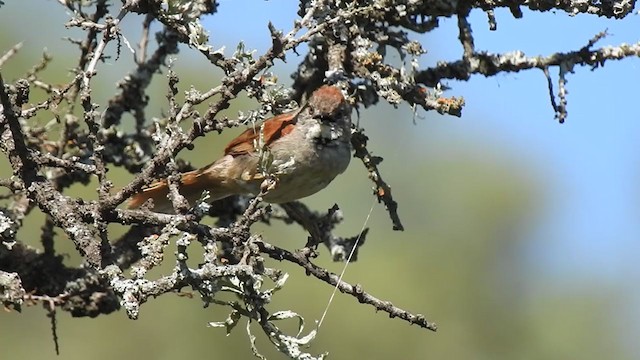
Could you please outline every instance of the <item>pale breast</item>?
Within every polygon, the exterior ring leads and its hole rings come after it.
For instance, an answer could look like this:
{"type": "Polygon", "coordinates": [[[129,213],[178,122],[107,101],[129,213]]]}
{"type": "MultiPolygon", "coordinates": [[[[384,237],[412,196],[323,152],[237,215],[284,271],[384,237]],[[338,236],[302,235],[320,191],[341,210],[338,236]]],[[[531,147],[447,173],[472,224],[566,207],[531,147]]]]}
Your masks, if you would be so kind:
{"type": "Polygon", "coordinates": [[[351,153],[349,138],[349,134],[334,124],[328,125],[315,121],[306,124],[290,134],[285,138],[281,139],[272,147],[273,165],[278,177],[278,186],[265,196],[266,201],[278,203],[291,201],[309,196],[325,188],[338,175],[345,171],[350,161],[351,153]]]}

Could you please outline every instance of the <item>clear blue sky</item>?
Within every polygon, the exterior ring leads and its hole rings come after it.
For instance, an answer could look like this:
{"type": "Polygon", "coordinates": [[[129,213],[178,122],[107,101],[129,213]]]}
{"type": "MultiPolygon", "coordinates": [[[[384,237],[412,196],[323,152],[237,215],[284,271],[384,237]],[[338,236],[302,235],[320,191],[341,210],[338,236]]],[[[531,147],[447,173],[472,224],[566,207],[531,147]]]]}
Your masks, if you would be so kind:
{"type": "MultiPolygon", "coordinates": [[[[558,124],[550,105],[545,77],[538,71],[505,74],[488,79],[476,75],[468,82],[450,82],[449,96],[464,96],[467,104],[461,119],[440,118],[455,132],[476,141],[491,143],[523,162],[533,162],[539,171],[537,175],[545,185],[546,196],[550,199],[548,210],[532,234],[536,239],[530,253],[531,268],[540,272],[542,281],[561,287],[571,282],[588,282],[595,278],[621,286],[639,283],[640,271],[635,262],[640,254],[639,167],[640,121],[636,107],[638,103],[637,86],[640,82],[639,61],[636,57],[618,61],[608,61],[605,67],[592,72],[589,68],[575,67],[575,73],[568,76],[568,118],[565,124],[558,124]]],[[[596,47],[638,42],[639,17],[635,15],[619,22],[588,15],[569,16],[562,12],[533,13],[524,10],[524,19],[516,20],[504,9],[496,13],[499,31],[489,32],[486,17],[481,11],[473,11],[471,19],[477,49],[498,52],[521,50],[530,56],[550,54],[554,52],[576,50],[585,45],[598,32],[608,29],[609,35],[598,43],[596,47]]],[[[214,47],[243,40],[247,47],[263,51],[270,45],[265,30],[269,18],[278,28],[288,32],[293,20],[285,17],[296,13],[296,5],[292,2],[251,2],[252,11],[243,13],[243,21],[256,25],[244,28],[238,27],[235,18],[213,17],[207,26],[211,33],[225,38],[210,38],[214,47]]],[[[422,66],[434,65],[436,61],[458,59],[461,53],[455,19],[445,19],[437,31],[419,38],[429,52],[420,61],[422,66]]],[[[222,0],[223,13],[239,13],[228,8],[243,6],[241,2],[222,0]]],[[[429,125],[434,121],[430,114],[428,122],[418,122],[415,132],[429,131],[429,125]]],[[[640,306],[640,291],[632,303],[640,306]]],[[[556,80],[558,69],[550,69],[556,80]]],[[[289,64],[293,66],[299,61],[292,58],[289,64]]]]}

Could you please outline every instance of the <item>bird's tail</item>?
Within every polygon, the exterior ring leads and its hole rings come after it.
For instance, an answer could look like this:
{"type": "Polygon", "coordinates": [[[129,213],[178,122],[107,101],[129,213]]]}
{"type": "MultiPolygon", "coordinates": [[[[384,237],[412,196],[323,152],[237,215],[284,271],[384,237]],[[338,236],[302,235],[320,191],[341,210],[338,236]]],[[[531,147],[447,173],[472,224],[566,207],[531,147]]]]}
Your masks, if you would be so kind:
{"type": "MultiPolygon", "coordinates": [[[[223,184],[221,184],[208,172],[199,169],[182,174],[179,189],[180,194],[184,196],[191,205],[200,198],[204,190],[210,190],[211,201],[225,197],[229,195],[225,190],[223,184]]],[[[171,202],[168,197],[169,189],[167,180],[161,180],[152,184],[131,198],[127,204],[127,207],[132,209],[140,206],[149,199],[153,199],[153,211],[169,213],[173,211],[173,207],[171,202]]]]}

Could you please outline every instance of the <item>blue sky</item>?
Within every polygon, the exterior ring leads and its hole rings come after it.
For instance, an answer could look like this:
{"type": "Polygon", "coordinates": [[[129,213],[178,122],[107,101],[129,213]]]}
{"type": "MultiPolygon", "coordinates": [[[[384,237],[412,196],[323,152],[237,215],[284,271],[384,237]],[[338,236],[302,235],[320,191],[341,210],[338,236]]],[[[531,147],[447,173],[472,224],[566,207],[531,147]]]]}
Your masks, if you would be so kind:
{"type": "MultiPolygon", "coordinates": [[[[638,220],[638,151],[640,124],[633,107],[637,98],[632,88],[640,79],[638,59],[627,59],[620,62],[611,61],[598,71],[577,67],[574,74],[568,76],[569,119],[561,125],[554,121],[543,75],[540,71],[500,75],[492,80],[477,75],[468,82],[451,84],[454,92],[463,94],[467,99],[466,114],[484,114],[481,119],[462,122],[469,132],[488,138],[540,163],[546,171],[540,177],[547,178],[554,203],[538,236],[547,240],[546,246],[556,247],[545,252],[562,258],[552,259],[556,266],[565,266],[597,276],[620,276],[630,270],[638,271],[628,266],[633,263],[638,254],[637,240],[640,228],[638,220]]],[[[483,14],[476,11],[472,19],[477,48],[496,52],[521,49],[530,56],[577,49],[585,44],[597,32],[607,29],[611,35],[600,41],[597,46],[637,41],[637,15],[623,21],[608,21],[590,16],[570,17],[561,13],[537,14],[526,12],[523,20],[516,21],[505,11],[497,12],[499,32],[487,31],[483,14]]],[[[449,60],[460,55],[459,47],[447,46],[452,36],[443,35],[435,40],[436,50],[449,60]]],[[[439,32],[455,35],[455,24],[450,20],[439,32]]]]}
{"type": "MultiPolygon", "coordinates": [[[[473,78],[470,82],[452,85],[468,98],[467,112],[487,114],[481,121],[465,122],[471,132],[477,131],[517,152],[535,158],[546,171],[541,176],[548,177],[553,204],[538,237],[547,240],[544,246],[553,247],[545,252],[555,266],[571,268],[577,273],[618,279],[632,271],[637,275],[633,265],[638,254],[637,240],[640,228],[638,218],[638,150],[640,127],[634,107],[636,96],[632,88],[640,79],[638,59],[627,59],[620,62],[609,61],[603,69],[593,70],[576,67],[575,74],[568,76],[569,119],[561,125],[554,122],[543,75],[538,71],[501,75],[495,79],[473,78]]],[[[521,49],[529,55],[548,54],[554,51],[569,51],[581,47],[597,32],[607,29],[610,34],[596,46],[637,41],[637,15],[623,21],[608,21],[590,16],[570,17],[564,14],[541,14],[525,13],[525,20],[515,21],[505,12],[498,13],[500,27],[507,31],[488,32],[482,14],[476,11],[474,20],[477,47],[493,51],[521,49]]],[[[437,42],[447,58],[456,54],[451,48],[437,42]]],[[[455,30],[450,22],[449,29],[441,29],[450,33],[455,30]]]]}

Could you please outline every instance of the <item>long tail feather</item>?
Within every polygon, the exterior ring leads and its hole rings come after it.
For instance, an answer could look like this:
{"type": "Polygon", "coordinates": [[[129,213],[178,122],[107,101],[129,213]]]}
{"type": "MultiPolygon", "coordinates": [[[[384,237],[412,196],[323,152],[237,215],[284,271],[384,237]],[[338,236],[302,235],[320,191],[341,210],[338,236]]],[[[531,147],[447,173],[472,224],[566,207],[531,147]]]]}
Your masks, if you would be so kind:
{"type": "MultiPolygon", "coordinates": [[[[141,192],[133,196],[129,201],[127,206],[132,209],[140,206],[149,199],[152,199],[154,204],[153,210],[157,212],[172,212],[173,206],[168,198],[169,188],[166,180],[162,180],[152,184],[141,192]]],[[[181,177],[180,193],[192,204],[199,198],[204,190],[214,190],[218,187],[214,179],[207,175],[201,169],[185,173],[181,177]]],[[[217,198],[225,197],[218,194],[217,198]]]]}

